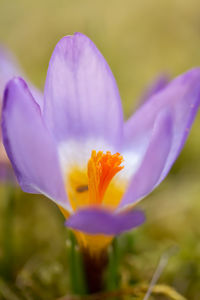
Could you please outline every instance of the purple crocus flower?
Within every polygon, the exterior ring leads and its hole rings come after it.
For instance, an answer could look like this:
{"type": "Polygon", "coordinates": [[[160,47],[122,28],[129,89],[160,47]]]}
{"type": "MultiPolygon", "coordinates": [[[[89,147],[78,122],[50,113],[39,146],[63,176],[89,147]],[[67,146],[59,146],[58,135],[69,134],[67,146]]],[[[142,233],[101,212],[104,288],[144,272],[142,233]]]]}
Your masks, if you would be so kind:
{"type": "MultiPolygon", "coordinates": [[[[3,97],[3,92],[7,82],[15,76],[23,73],[16,60],[10,52],[5,48],[1,46],[0,47],[0,113],[1,109],[3,97]]],[[[1,130],[0,131],[0,181],[8,181],[6,180],[13,181],[14,179],[13,172],[11,171],[11,167],[7,156],[3,146],[1,130]]],[[[42,99],[40,92],[32,85],[31,84],[31,88],[34,94],[36,99],[42,99]]],[[[0,114],[0,122],[1,120],[1,113],[0,114]]]]}
{"type": "MultiPolygon", "coordinates": [[[[7,82],[14,76],[20,73],[20,69],[17,64],[17,63],[10,53],[5,49],[1,46],[0,49],[0,122],[1,120],[1,109],[3,97],[3,91],[5,87],[7,82]]],[[[0,181],[6,181],[11,179],[12,178],[13,180],[13,175],[9,161],[2,143],[2,134],[0,129],[0,181]]]]}
{"type": "Polygon", "coordinates": [[[55,202],[67,218],[66,225],[74,230],[80,243],[85,247],[92,244],[95,249],[110,242],[112,236],[133,228],[145,221],[143,213],[135,209],[136,203],[148,194],[164,179],[180,152],[185,142],[199,106],[200,98],[200,68],[193,69],[171,81],[167,86],[151,96],[136,112],[128,121],[124,123],[120,97],[115,80],[109,67],[101,54],[91,40],[83,34],[77,33],[72,36],[67,36],[61,39],[56,46],[50,61],[44,92],[44,101],[42,107],[36,100],[34,96],[23,79],[15,78],[9,82],[4,93],[2,130],[4,144],[9,158],[12,164],[20,185],[25,192],[34,193],[42,193],[55,202]]]}

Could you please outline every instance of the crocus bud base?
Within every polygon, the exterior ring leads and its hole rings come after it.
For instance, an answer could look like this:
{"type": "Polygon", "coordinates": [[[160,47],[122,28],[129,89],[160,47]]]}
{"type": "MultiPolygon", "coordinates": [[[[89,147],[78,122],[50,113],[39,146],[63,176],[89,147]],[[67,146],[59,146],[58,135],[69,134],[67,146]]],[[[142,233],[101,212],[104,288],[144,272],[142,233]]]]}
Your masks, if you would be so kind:
{"type": "Polygon", "coordinates": [[[85,275],[85,280],[87,285],[87,289],[89,294],[100,292],[104,289],[104,272],[107,266],[108,262],[108,257],[107,250],[102,251],[98,256],[91,255],[91,253],[87,251],[84,247],[81,251],[82,256],[85,275]]]}

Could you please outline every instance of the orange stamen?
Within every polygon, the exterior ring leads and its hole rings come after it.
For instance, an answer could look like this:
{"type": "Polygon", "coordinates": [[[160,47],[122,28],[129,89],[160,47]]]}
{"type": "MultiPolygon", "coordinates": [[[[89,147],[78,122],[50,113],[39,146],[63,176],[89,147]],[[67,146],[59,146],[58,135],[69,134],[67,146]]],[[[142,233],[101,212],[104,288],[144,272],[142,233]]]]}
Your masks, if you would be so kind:
{"type": "Polygon", "coordinates": [[[105,155],[102,151],[97,152],[93,149],[91,156],[91,157],[88,162],[88,177],[89,199],[89,203],[92,204],[100,204],[102,201],[107,188],[112,179],[118,172],[124,168],[124,166],[120,166],[123,161],[123,157],[118,153],[112,155],[110,151],[107,151],[105,155]]]}

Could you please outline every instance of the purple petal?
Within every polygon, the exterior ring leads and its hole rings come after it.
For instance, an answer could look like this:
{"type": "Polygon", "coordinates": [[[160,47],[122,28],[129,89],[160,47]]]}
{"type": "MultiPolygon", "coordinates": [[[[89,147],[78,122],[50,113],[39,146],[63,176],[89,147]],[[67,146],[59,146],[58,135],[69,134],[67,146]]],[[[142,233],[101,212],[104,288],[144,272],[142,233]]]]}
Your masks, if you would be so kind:
{"type": "Polygon", "coordinates": [[[25,82],[19,78],[15,78],[9,82],[5,90],[2,115],[2,129],[4,145],[20,185],[25,192],[34,193],[42,193],[66,208],[67,204],[66,193],[64,187],[57,155],[57,151],[54,142],[45,126],[41,117],[41,113],[40,108],[31,95],[25,82]]]}
{"type": "Polygon", "coordinates": [[[91,40],[82,34],[77,33],[72,36],[67,36],[61,39],[55,48],[49,66],[45,87],[44,95],[45,99],[44,110],[44,115],[46,122],[58,141],[62,141],[68,139],[83,139],[88,138],[103,139],[116,146],[120,143],[122,131],[122,111],[120,98],[116,82],[108,65],[103,57],[91,40]]]}
{"type": "Polygon", "coordinates": [[[142,162],[139,168],[130,181],[129,186],[119,206],[119,208],[123,207],[127,205],[135,203],[137,201],[152,191],[159,179],[165,165],[168,156],[170,151],[172,140],[172,130],[173,122],[170,111],[166,111],[159,114],[155,122],[150,141],[149,146],[144,157],[142,162]]]}
{"type": "Polygon", "coordinates": [[[100,209],[94,208],[90,208],[78,211],[67,220],[65,224],[70,228],[85,232],[89,234],[97,234],[112,235],[116,235],[128,230],[132,229],[140,225],[145,221],[145,217],[142,212],[137,210],[129,211],[124,212],[119,214],[114,214],[108,211],[100,209]]]}
{"type": "Polygon", "coordinates": [[[127,149],[132,149],[141,157],[148,144],[150,135],[157,115],[166,107],[170,107],[173,113],[174,125],[172,146],[167,160],[161,176],[159,182],[166,176],[185,143],[186,139],[199,107],[200,99],[200,69],[196,68],[189,71],[182,75],[181,75],[167,85],[167,87],[154,95],[128,120],[125,125],[125,138],[124,151],[127,149]]]}
{"type": "Polygon", "coordinates": [[[19,67],[17,63],[10,53],[6,50],[1,47],[0,48],[0,98],[2,98],[4,89],[7,82],[13,77],[20,74],[21,72],[19,67]]]}
{"type": "Polygon", "coordinates": [[[140,102],[140,104],[142,104],[152,98],[152,96],[164,89],[168,84],[170,80],[169,81],[169,76],[167,74],[163,74],[154,80],[154,81],[145,91],[141,97],[140,102]]]}
{"type": "MultiPolygon", "coordinates": [[[[16,76],[23,76],[24,78],[24,73],[21,69],[17,62],[15,57],[6,49],[4,49],[1,45],[0,50],[0,103],[1,103],[3,96],[3,92],[6,85],[9,80],[16,76]]],[[[30,88],[35,100],[40,105],[41,109],[43,105],[43,97],[41,93],[35,86],[30,83],[28,85],[30,88]]]]}

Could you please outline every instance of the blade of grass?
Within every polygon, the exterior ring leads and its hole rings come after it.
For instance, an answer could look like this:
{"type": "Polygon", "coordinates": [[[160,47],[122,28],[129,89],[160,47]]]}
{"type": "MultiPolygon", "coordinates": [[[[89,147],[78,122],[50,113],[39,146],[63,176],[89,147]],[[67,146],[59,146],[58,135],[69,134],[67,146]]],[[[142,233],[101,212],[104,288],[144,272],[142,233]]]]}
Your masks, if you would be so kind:
{"type": "Polygon", "coordinates": [[[77,246],[76,241],[74,234],[70,231],[68,233],[69,238],[67,242],[68,254],[69,271],[70,275],[70,279],[71,289],[74,294],[83,295],[87,294],[86,293],[86,286],[84,278],[83,264],[81,256],[79,250],[77,246]]]}
{"type": "Polygon", "coordinates": [[[12,281],[13,279],[13,270],[14,248],[14,226],[15,204],[15,188],[11,185],[7,185],[6,188],[6,197],[5,202],[4,217],[3,238],[2,245],[3,251],[2,272],[3,277],[8,280],[12,281]]]}
{"type": "Polygon", "coordinates": [[[119,253],[118,242],[116,238],[113,241],[110,251],[109,258],[109,262],[108,266],[106,282],[107,282],[107,290],[113,290],[117,289],[118,285],[118,273],[119,257],[119,253]]]}

